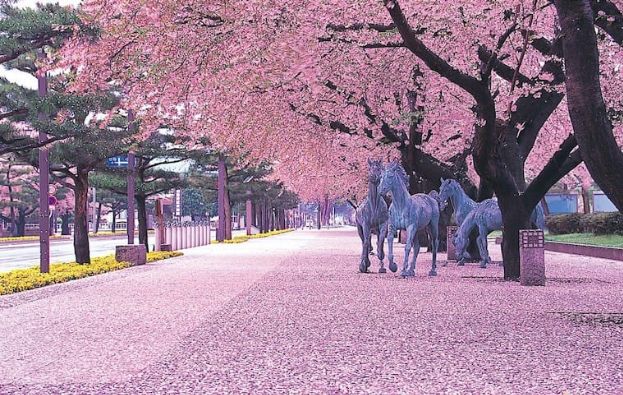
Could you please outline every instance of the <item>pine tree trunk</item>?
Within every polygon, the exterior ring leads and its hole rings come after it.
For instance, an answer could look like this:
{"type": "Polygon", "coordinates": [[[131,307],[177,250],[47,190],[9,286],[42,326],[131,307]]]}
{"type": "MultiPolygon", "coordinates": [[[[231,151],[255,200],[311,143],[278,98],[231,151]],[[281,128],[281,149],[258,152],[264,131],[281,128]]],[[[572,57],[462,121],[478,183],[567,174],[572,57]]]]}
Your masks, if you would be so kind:
{"type": "Polygon", "coordinates": [[[21,209],[17,209],[17,216],[15,222],[15,237],[21,237],[25,236],[25,232],[26,218],[25,210],[21,209]]]}
{"type": "Polygon", "coordinates": [[[74,247],[76,262],[82,264],[86,264],[90,263],[90,251],[88,229],[88,171],[78,168],[76,173],[77,177],[74,188],[75,202],[74,237],[74,247]]]}
{"type": "Polygon", "coordinates": [[[61,217],[61,235],[69,235],[71,234],[70,229],[70,214],[68,213],[64,213],[61,217]]]}
{"type": "Polygon", "coordinates": [[[252,212],[251,216],[252,220],[252,224],[250,225],[257,227],[259,222],[257,219],[257,208],[256,210],[257,203],[256,201],[252,201],[251,208],[252,206],[252,212]]]}
{"type": "Polygon", "coordinates": [[[147,222],[146,197],[142,195],[136,195],[135,197],[137,209],[138,223],[138,228],[139,244],[142,244],[146,246],[146,251],[149,251],[148,235],[147,222]]]}
{"type": "Polygon", "coordinates": [[[266,202],[262,201],[258,208],[258,223],[260,231],[260,233],[264,233],[266,232],[265,219],[265,208],[266,202]]]}
{"type": "Polygon", "coordinates": [[[113,207],[112,212],[112,220],[111,227],[112,227],[111,231],[112,233],[116,233],[116,220],[117,212],[113,207]]]}
{"type": "Polygon", "coordinates": [[[94,233],[98,233],[101,220],[101,214],[102,204],[101,200],[98,204],[96,218],[94,233]]]}
{"type": "Polygon", "coordinates": [[[317,220],[317,229],[320,231],[322,223],[321,225],[322,217],[321,219],[322,210],[322,206],[320,202],[318,203],[317,220]]]}

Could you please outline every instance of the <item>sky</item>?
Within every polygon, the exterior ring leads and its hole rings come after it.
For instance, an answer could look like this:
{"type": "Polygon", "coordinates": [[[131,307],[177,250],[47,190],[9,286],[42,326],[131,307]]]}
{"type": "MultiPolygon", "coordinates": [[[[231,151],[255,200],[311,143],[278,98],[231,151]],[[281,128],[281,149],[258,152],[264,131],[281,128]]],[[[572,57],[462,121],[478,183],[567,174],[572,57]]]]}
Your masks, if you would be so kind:
{"type": "MultiPolygon", "coordinates": [[[[7,71],[4,67],[0,66],[0,76],[6,78],[11,82],[15,83],[30,89],[37,90],[37,83],[36,78],[26,73],[15,70],[7,71]]],[[[80,0],[58,0],[54,1],[34,0],[19,0],[14,4],[20,7],[34,7],[38,3],[57,3],[61,5],[79,5],[80,0]]]]}

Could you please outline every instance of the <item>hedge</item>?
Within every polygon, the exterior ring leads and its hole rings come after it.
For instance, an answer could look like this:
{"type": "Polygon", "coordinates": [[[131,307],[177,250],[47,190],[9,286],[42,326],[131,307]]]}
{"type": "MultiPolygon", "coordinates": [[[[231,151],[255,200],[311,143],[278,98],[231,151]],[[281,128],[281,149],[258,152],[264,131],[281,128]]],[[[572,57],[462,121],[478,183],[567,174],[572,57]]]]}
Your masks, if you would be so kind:
{"type": "MultiPolygon", "coordinates": [[[[40,273],[39,268],[35,267],[24,269],[16,269],[8,272],[0,273],[0,295],[10,294],[41,287],[52,284],[67,282],[68,281],[126,268],[130,265],[126,262],[120,262],[116,261],[113,255],[101,257],[93,258],[90,264],[79,264],[74,262],[68,263],[60,263],[50,264],[50,273],[40,273]]],[[[172,251],[170,252],[149,252],[147,255],[147,261],[152,262],[182,255],[184,254],[178,251],[172,251]]]]}
{"type": "Polygon", "coordinates": [[[616,212],[611,213],[598,213],[586,214],[576,213],[550,216],[546,218],[546,224],[547,228],[551,234],[591,233],[599,235],[614,234],[623,235],[623,214],[616,212]]]}
{"type": "Polygon", "coordinates": [[[225,240],[222,242],[215,242],[217,243],[232,244],[236,244],[243,243],[251,239],[255,239],[264,238],[285,233],[293,231],[295,229],[285,229],[283,230],[277,230],[251,235],[242,235],[236,236],[231,239],[225,240]]]}

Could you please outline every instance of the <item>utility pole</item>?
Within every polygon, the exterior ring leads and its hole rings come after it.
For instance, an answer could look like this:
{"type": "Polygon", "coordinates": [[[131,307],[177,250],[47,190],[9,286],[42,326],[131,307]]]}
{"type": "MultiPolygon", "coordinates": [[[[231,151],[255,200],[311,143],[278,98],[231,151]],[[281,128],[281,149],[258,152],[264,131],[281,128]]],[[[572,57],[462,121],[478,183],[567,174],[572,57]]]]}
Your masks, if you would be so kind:
{"type": "Polygon", "coordinates": [[[217,193],[218,215],[218,224],[216,237],[217,241],[221,242],[226,239],[225,208],[225,192],[226,184],[225,176],[226,178],[225,158],[223,154],[219,154],[217,169],[217,193]]]}
{"type": "MultiPolygon", "coordinates": [[[[135,154],[131,149],[128,154],[128,164],[127,187],[127,229],[128,245],[134,245],[135,215],[135,154]]],[[[135,119],[133,110],[128,110],[128,126],[131,132],[135,132],[135,119]]]]}
{"type": "MultiPolygon", "coordinates": [[[[49,273],[50,259],[50,227],[49,194],[49,148],[42,145],[39,149],[38,166],[39,164],[39,229],[40,251],[40,273],[49,273]]],[[[39,70],[37,75],[38,85],[38,94],[40,98],[46,97],[48,92],[47,72],[39,70]]],[[[39,143],[43,143],[48,140],[48,136],[45,132],[40,130],[38,137],[39,143]]],[[[39,121],[45,121],[47,117],[43,111],[38,114],[39,121]]],[[[45,53],[41,49],[36,56],[41,60],[45,59],[45,53]]]]}

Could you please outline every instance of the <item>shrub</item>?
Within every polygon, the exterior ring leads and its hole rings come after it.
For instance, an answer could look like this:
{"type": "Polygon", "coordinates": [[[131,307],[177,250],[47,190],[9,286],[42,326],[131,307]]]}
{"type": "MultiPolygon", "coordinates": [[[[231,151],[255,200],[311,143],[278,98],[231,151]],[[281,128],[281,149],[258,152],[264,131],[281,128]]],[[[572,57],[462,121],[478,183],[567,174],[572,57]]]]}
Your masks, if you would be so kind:
{"type": "Polygon", "coordinates": [[[568,214],[549,216],[546,219],[546,226],[550,233],[557,234],[582,233],[582,228],[580,222],[582,214],[577,213],[568,214]]]}
{"type": "Polygon", "coordinates": [[[289,232],[293,231],[293,229],[285,229],[283,230],[276,230],[265,233],[263,233],[252,235],[242,235],[236,236],[229,240],[225,240],[221,243],[228,244],[237,244],[245,242],[251,239],[255,239],[268,237],[289,232]]]}
{"type": "MultiPolygon", "coordinates": [[[[74,262],[68,263],[58,263],[50,265],[50,273],[40,273],[39,268],[35,267],[24,269],[19,269],[4,273],[0,273],[0,295],[9,294],[41,287],[52,284],[60,283],[68,281],[126,268],[130,265],[126,262],[117,262],[112,255],[92,259],[91,264],[79,264],[74,262]]],[[[177,256],[184,255],[178,251],[172,252],[151,252],[147,254],[147,261],[151,262],[177,256]]]]}
{"type": "MultiPolygon", "coordinates": [[[[37,241],[39,240],[39,236],[13,236],[9,237],[0,237],[0,243],[4,242],[27,241],[37,241]]],[[[52,235],[51,234],[50,239],[53,239],[68,238],[68,236],[52,235]]]]}
{"type": "Polygon", "coordinates": [[[547,228],[551,234],[589,233],[600,235],[611,234],[623,234],[623,215],[617,211],[613,213],[605,213],[583,214],[577,213],[551,216],[546,219],[547,228]]]}
{"type": "Polygon", "coordinates": [[[152,262],[166,259],[183,255],[183,253],[179,251],[157,251],[155,252],[151,252],[147,253],[147,262],[152,262]]]}

